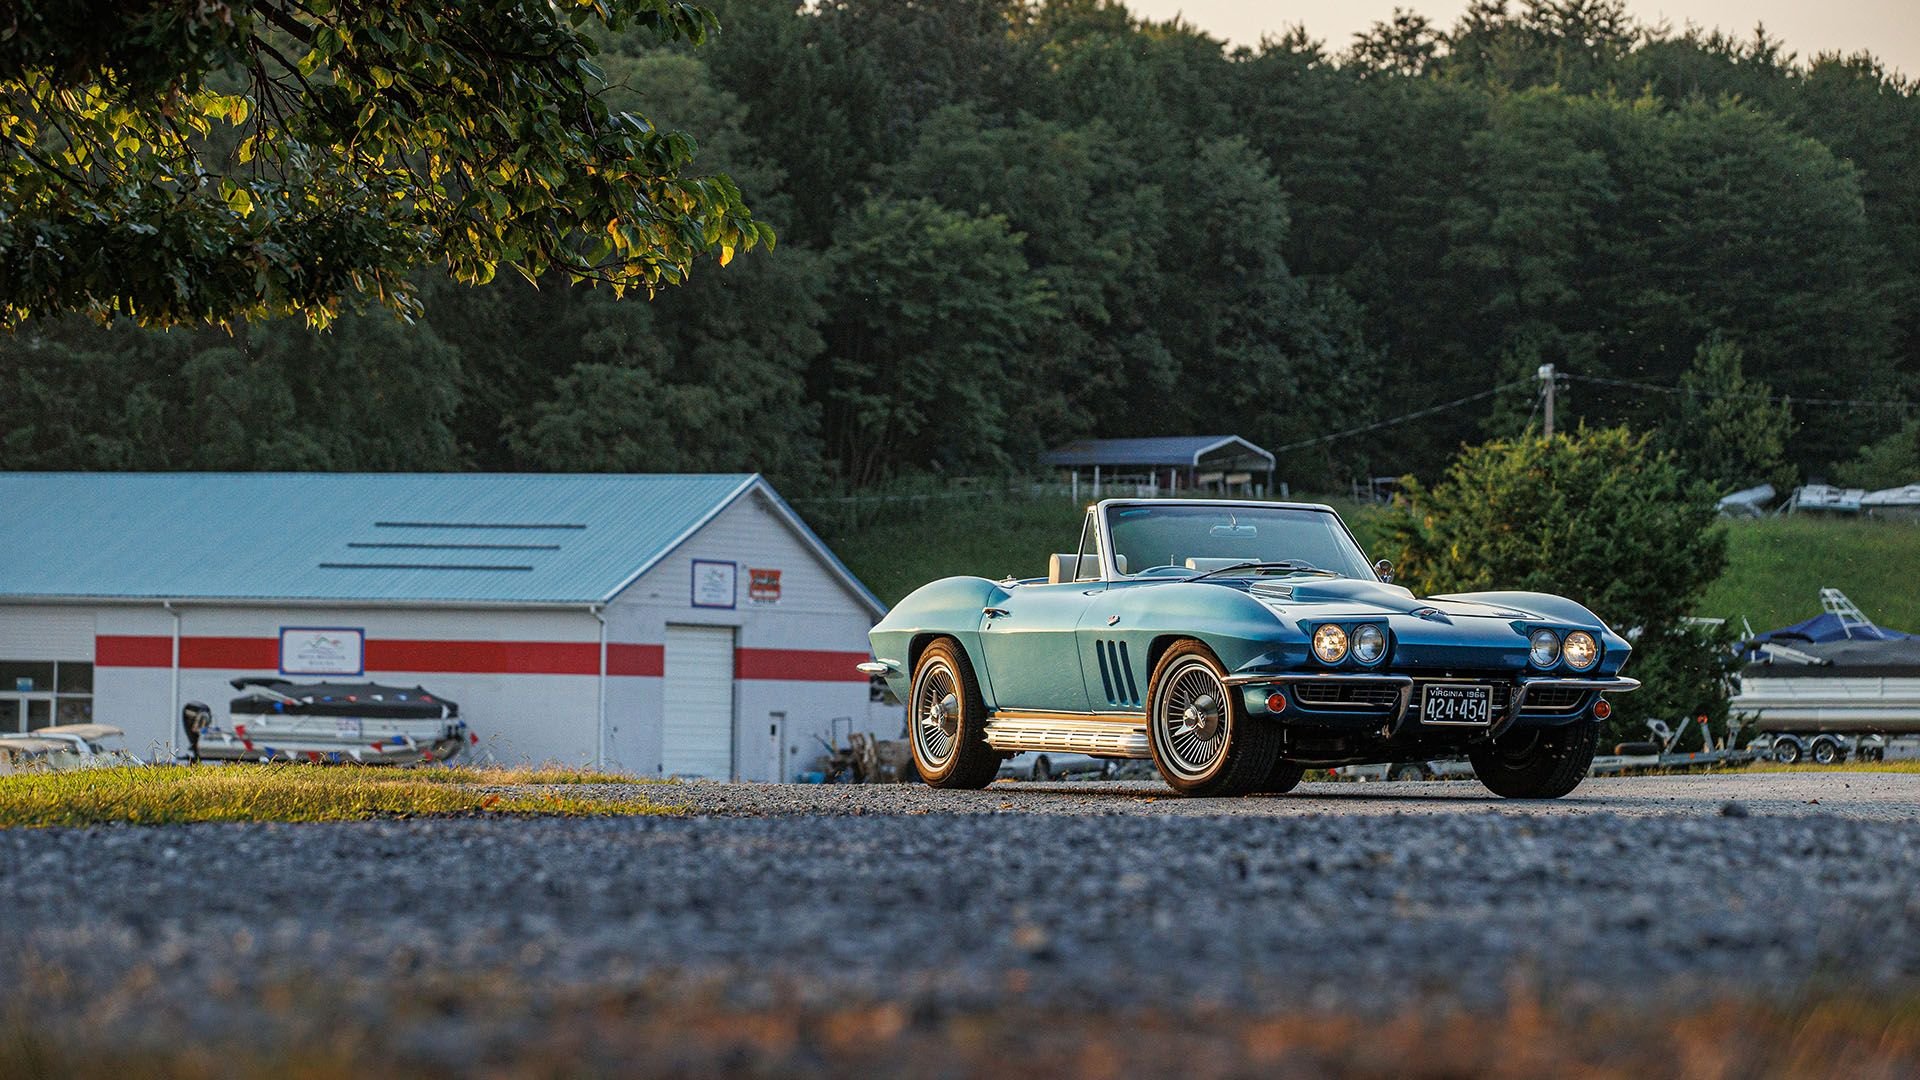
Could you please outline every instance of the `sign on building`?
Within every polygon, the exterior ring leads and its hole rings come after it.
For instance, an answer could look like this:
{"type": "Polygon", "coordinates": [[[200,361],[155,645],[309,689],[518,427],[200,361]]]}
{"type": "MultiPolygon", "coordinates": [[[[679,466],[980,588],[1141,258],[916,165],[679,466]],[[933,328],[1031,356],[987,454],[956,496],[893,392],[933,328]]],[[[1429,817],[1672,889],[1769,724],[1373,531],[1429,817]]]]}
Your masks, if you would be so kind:
{"type": "Polygon", "coordinates": [[[731,562],[695,559],[692,563],[692,590],[691,603],[694,607],[731,609],[736,607],[737,585],[737,564],[731,562]]]}
{"type": "Polygon", "coordinates": [[[359,676],[364,674],[364,631],[360,629],[333,628],[281,627],[280,632],[280,674],[297,676],[359,676]]]}

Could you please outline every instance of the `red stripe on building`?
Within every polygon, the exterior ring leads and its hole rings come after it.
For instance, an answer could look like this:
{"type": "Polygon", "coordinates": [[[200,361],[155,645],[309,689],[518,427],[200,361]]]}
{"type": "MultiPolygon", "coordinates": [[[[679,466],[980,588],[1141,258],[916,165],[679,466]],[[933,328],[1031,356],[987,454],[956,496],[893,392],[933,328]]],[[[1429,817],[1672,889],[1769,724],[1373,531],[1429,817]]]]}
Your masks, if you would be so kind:
{"type": "Polygon", "coordinates": [[[870,658],[863,652],[753,648],[736,649],[736,677],[740,679],[839,682],[867,682],[869,677],[854,667],[870,658]]]}
{"type": "Polygon", "coordinates": [[[271,672],[278,670],[280,658],[278,639],[227,637],[182,637],[180,645],[180,661],[182,669],[257,669],[271,672]]]}
{"type": "Polygon", "coordinates": [[[664,648],[660,645],[609,642],[607,646],[607,669],[609,675],[624,676],[659,677],[664,674],[664,648]]]}
{"type": "MultiPolygon", "coordinates": [[[[365,665],[368,671],[497,674],[598,674],[598,642],[451,641],[368,640],[365,644],[365,665]]],[[[273,638],[183,637],[180,644],[182,669],[279,671],[279,641],[273,638]]],[[[171,637],[159,635],[98,635],[95,646],[95,664],[104,667],[169,668],[173,665],[171,637]]]]}
{"type": "Polygon", "coordinates": [[[597,675],[599,671],[599,645],[595,642],[370,640],[365,643],[366,669],[384,671],[495,674],[550,674],[597,675]]]}
{"type": "Polygon", "coordinates": [[[95,641],[95,665],[105,667],[149,667],[172,668],[172,638],[165,636],[119,635],[97,635],[95,641]]]}
{"type": "MultiPolygon", "coordinates": [[[[598,675],[599,666],[598,642],[383,640],[365,641],[365,667],[368,672],[406,672],[410,673],[598,675]]],[[[825,682],[864,682],[868,678],[854,667],[868,658],[866,653],[819,650],[737,648],[734,673],[738,679],[825,682]]],[[[279,641],[271,638],[183,637],[180,643],[182,669],[276,672],[279,665],[279,641]]],[[[98,635],[95,644],[95,663],[100,667],[171,668],[172,640],[165,635],[98,635]]],[[[607,674],[615,676],[661,677],[666,669],[663,645],[609,642],[607,646],[607,674]]]]}

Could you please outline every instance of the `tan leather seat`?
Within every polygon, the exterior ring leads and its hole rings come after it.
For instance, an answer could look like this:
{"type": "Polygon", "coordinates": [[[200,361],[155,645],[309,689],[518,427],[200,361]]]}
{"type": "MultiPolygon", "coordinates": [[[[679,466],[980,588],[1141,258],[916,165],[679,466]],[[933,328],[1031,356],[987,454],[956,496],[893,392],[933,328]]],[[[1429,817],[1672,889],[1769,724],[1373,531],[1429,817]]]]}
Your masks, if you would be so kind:
{"type": "Polygon", "coordinates": [[[1050,584],[1060,584],[1077,580],[1079,561],[1078,553],[1055,553],[1050,556],[1048,580],[1050,584]]]}
{"type": "MultiPolygon", "coordinates": [[[[1050,556],[1048,580],[1050,584],[1059,584],[1080,580],[1080,557],[1075,553],[1055,553],[1050,556]]],[[[1100,571],[1098,556],[1089,554],[1086,558],[1088,562],[1086,580],[1100,580],[1102,576],[1100,571]]],[[[1128,572],[1125,556],[1116,556],[1117,570],[1122,576],[1128,572]]]]}

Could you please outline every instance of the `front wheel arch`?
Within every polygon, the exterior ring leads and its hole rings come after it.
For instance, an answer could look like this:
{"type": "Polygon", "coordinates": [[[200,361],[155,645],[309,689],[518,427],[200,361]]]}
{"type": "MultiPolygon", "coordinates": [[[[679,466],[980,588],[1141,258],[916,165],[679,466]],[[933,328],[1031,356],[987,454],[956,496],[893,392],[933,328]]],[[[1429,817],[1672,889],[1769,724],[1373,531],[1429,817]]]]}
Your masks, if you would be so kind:
{"type": "Polygon", "coordinates": [[[963,646],[949,635],[935,635],[916,660],[912,689],[907,704],[908,738],[916,770],[929,787],[975,789],[986,787],[996,776],[1001,755],[986,742],[984,731],[988,716],[973,665],[963,646]],[[953,722],[941,725],[946,743],[937,757],[923,741],[923,708],[931,702],[921,700],[929,692],[942,698],[940,714],[953,722]],[[945,685],[929,690],[922,685],[938,669],[945,685]]]}
{"type": "Polygon", "coordinates": [[[1282,738],[1278,725],[1251,716],[1237,693],[1224,683],[1229,671],[1205,641],[1183,637],[1168,646],[1155,663],[1149,682],[1146,720],[1150,753],[1163,782],[1180,794],[1190,796],[1237,796],[1250,793],[1267,781],[1279,756],[1282,738]],[[1203,770],[1192,770],[1193,763],[1179,760],[1178,740],[1187,736],[1171,733],[1167,723],[1170,694],[1190,692],[1220,699],[1211,705],[1199,704],[1200,713],[1188,710],[1190,716],[1206,718],[1209,725],[1225,726],[1224,740],[1203,770]],[[1200,680],[1198,689],[1175,691],[1178,684],[1170,681],[1178,672],[1182,680],[1189,671],[1200,680]],[[1215,688],[1205,688],[1209,680],[1215,688]]]}

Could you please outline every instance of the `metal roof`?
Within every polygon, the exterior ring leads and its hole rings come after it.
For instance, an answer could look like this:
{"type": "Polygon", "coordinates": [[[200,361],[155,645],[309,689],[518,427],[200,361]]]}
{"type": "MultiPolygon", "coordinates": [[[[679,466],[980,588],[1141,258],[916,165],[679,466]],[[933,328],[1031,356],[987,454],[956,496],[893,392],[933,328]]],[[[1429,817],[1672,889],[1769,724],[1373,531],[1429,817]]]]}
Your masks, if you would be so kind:
{"type": "Polygon", "coordinates": [[[582,604],[607,602],[742,495],[759,490],[771,508],[871,609],[886,610],[757,474],[428,474],[0,473],[0,599],[296,600],[387,603],[582,604]]]}
{"type": "Polygon", "coordinates": [[[1186,436],[1080,440],[1044,453],[1041,458],[1045,464],[1057,466],[1199,466],[1202,457],[1224,449],[1231,450],[1233,458],[1258,457],[1272,467],[1274,454],[1236,435],[1186,436]]]}

